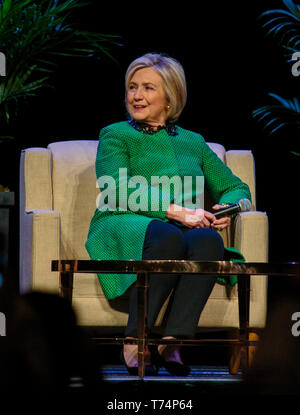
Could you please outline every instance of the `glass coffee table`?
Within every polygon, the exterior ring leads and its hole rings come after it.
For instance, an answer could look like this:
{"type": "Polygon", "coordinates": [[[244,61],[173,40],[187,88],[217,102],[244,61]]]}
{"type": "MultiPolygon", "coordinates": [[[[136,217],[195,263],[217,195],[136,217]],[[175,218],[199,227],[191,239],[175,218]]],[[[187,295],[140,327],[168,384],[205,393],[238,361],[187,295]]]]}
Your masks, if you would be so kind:
{"type": "Polygon", "coordinates": [[[145,376],[144,351],[147,345],[167,344],[193,345],[206,344],[212,342],[222,345],[233,345],[233,351],[230,363],[230,372],[236,374],[241,364],[247,366],[249,347],[257,345],[257,341],[249,339],[250,279],[250,275],[275,276],[283,276],[300,277],[300,263],[291,262],[281,263],[214,261],[160,260],[128,260],[120,261],[98,260],[52,260],[52,271],[58,271],[60,275],[61,293],[64,297],[72,301],[73,282],[74,274],[95,273],[137,274],[137,303],[138,325],[138,335],[136,339],[114,338],[94,338],[101,343],[138,344],[138,375],[141,379],[145,376]],[[209,274],[226,276],[237,275],[239,318],[239,336],[234,339],[178,339],[162,340],[149,338],[147,331],[147,291],[149,274],[168,274],[172,273],[185,274],[192,274],[205,275],[209,274]]]}

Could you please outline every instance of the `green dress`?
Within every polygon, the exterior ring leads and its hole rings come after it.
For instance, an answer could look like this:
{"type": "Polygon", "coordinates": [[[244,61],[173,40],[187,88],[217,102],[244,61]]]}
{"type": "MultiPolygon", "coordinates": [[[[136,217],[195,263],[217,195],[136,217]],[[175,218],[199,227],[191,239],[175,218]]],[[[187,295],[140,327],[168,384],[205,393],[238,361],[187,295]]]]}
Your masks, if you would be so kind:
{"type": "MultiPolygon", "coordinates": [[[[102,193],[90,225],[86,246],[91,259],[114,260],[141,260],[146,230],[151,220],[169,221],[165,216],[169,203],[182,201],[183,206],[189,207],[184,200],[195,202],[196,191],[200,191],[195,179],[188,189],[188,198],[184,193],[187,188],[183,186],[182,194],[176,193],[175,186],[170,186],[168,191],[162,186],[157,185],[157,178],[182,178],[182,184],[185,177],[204,177],[205,186],[216,203],[235,203],[244,198],[251,200],[250,192],[247,184],[243,183],[218,157],[209,147],[200,134],[176,126],[176,135],[172,135],[164,128],[153,134],[140,131],[125,120],[103,128],[100,133],[95,166],[99,187],[102,193]]],[[[136,279],[136,274],[98,274],[98,278],[106,298],[111,299],[122,295],[136,279]]]]}

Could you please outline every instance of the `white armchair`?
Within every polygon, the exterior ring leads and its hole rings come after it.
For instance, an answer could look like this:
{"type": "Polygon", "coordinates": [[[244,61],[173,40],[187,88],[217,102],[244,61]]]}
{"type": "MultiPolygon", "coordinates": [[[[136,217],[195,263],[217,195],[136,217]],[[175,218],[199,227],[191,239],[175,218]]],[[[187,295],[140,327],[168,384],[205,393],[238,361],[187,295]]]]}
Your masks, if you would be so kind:
{"type": "MultiPolygon", "coordinates": [[[[97,186],[94,166],[98,140],[79,140],[50,143],[47,148],[29,148],[22,151],[20,167],[20,292],[38,290],[59,293],[60,289],[59,272],[51,272],[51,261],[55,259],[89,259],[85,244],[91,219],[96,207],[96,200],[99,190],[97,186]]],[[[226,151],[222,145],[210,142],[209,145],[234,173],[250,186],[253,202],[252,211],[238,214],[230,232],[221,231],[226,247],[230,244],[240,250],[248,261],[263,262],[268,261],[268,219],[266,213],[256,211],[254,158],[251,151],[239,150],[226,151]]],[[[73,304],[80,326],[125,326],[127,322],[126,304],[127,300],[124,296],[111,302],[104,297],[96,274],[85,274],[81,276],[75,274],[73,292],[73,304]]],[[[237,289],[233,289],[229,299],[224,286],[216,284],[199,321],[199,327],[212,327],[237,328],[239,324],[237,289]]],[[[250,308],[250,328],[264,328],[267,308],[267,277],[251,276],[250,308]]],[[[159,313],[158,324],[163,314],[159,313]]]]}

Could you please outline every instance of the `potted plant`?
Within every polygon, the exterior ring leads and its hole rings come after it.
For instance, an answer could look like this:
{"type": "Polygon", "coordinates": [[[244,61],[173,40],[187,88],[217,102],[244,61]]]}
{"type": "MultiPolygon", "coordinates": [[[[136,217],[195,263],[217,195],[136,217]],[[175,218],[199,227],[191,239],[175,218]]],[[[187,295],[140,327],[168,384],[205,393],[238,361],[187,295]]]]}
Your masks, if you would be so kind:
{"type": "MultiPolygon", "coordinates": [[[[1,155],[4,160],[8,159],[6,152],[7,148],[14,150],[14,146],[8,145],[8,143],[15,143],[14,136],[16,126],[24,104],[30,102],[43,89],[54,85],[53,75],[57,67],[58,57],[61,61],[70,57],[81,58],[98,58],[104,54],[115,61],[110,52],[111,47],[115,45],[120,46],[118,36],[83,30],[78,29],[75,25],[73,16],[80,12],[80,9],[88,4],[86,0],[0,0],[0,149],[1,155]]],[[[0,235],[2,243],[0,253],[4,266],[8,265],[8,247],[10,230],[8,208],[14,205],[14,191],[8,188],[7,182],[14,173],[15,169],[0,161],[0,208],[1,218],[0,235]]],[[[0,287],[1,285],[1,269],[0,271],[0,287]]],[[[12,263],[16,263],[15,259],[12,263]]]]}
{"type": "MultiPolygon", "coordinates": [[[[281,0],[287,9],[274,9],[263,12],[259,18],[264,21],[263,27],[266,31],[266,36],[273,36],[282,50],[287,63],[291,66],[291,73],[295,76],[300,75],[298,71],[299,63],[297,61],[300,56],[300,6],[296,5],[292,0],[281,0]]],[[[259,121],[263,126],[263,130],[269,134],[272,135],[284,128],[288,128],[294,131],[300,131],[300,105],[298,97],[288,98],[284,98],[274,93],[267,94],[275,101],[256,109],[252,113],[253,117],[259,121]]],[[[292,151],[293,154],[300,155],[298,152],[292,151]]]]}
{"type": "MultiPolygon", "coordinates": [[[[118,36],[82,30],[75,27],[72,20],[74,13],[88,4],[85,0],[0,0],[0,127],[0,141],[14,139],[14,126],[23,104],[31,99],[43,88],[49,87],[53,81],[51,77],[57,67],[56,62],[58,57],[66,58],[71,57],[84,58],[97,57],[104,54],[114,60],[109,49],[114,45],[120,45],[118,36]]],[[[2,182],[0,177],[0,190],[8,190],[2,182]]]]}

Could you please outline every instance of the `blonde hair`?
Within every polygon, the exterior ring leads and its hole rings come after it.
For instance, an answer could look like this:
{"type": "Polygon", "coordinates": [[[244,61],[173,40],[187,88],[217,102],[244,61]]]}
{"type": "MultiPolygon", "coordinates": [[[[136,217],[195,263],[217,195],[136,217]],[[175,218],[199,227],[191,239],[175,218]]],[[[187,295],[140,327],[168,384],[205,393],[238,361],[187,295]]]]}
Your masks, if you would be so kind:
{"type": "MultiPolygon", "coordinates": [[[[147,67],[153,68],[162,77],[162,86],[166,95],[166,97],[170,107],[167,113],[167,120],[173,123],[177,120],[186,104],[187,97],[186,80],[184,71],[182,65],[175,59],[164,54],[148,53],[134,60],[129,66],[126,72],[125,79],[125,83],[126,93],[130,81],[135,72],[139,69],[147,67]]],[[[127,107],[127,100],[125,96],[125,102],[127,107]]]]}

